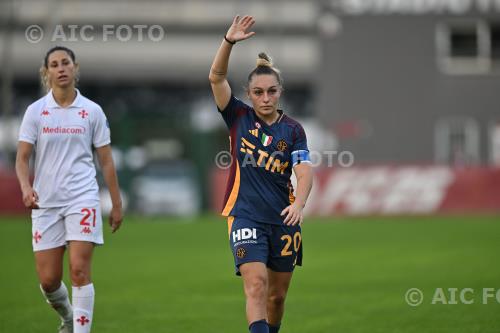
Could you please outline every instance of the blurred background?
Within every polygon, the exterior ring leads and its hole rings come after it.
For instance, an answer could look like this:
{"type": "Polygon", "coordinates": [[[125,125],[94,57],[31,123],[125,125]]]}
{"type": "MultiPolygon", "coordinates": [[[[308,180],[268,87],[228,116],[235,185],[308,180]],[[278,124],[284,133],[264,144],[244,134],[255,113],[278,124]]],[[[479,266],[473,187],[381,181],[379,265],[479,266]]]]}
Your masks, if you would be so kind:
{"type": "MultiPolygon", "coordinates": [[[[352,0],[306,1],[283,0],[265,1],[194,0],[190,1],[129,0],[121,1],[1,0],[0,5],[0,214],[25,214],[14,170],[15,151],[19,126],[27,106],[44,94],[39,82],[38,71],[45,53],[51,46],[64,45],[74,50],[80,65],[80,91],[102,106],[110,122],[114,155],[128,211],[146,215],[189,216],[220,209],[225,186],[226,170],[217,166],[217,153],[228,149],[228,132],[216,110],[208,81],[209,67],[223,36],[235,14],[249,14],[255,17],[256,37],[234,46],[229,69],[229,79],[235,94],[247,102],[244,86],[259,52],[264,51],[272,55],[276,66],[282,70],[286,89],[281,102],[286,113],[299,120],[305,127],[313,157],[316,181],[307,210],[308,214],[327,216],[338,214],[406,214],[498,212],[500,207],[500,3],[494,0],[470,1],[443,0],[427,1],[352,0]]],[[[100,179],[105,212],[110,199],[100,179]]]]}
{"type": "MultiPolygon", "coordinates": [[[[314,186],[305,210],[309,216],[303,226],[304,267],[295,271],[281,333],[364,332],[368,333],[477,332],[497,333],[500,329],[500,267],[497,260],[500,247],[500,0],[341,0],[309,1],[285,0],[142,0],[0,0],[0,281],[2,301],[0,308],[0,332],[52,332],[58,320],[41,299],[32,256],[30,212],[23,207],[14,169],[18,129],[27,106],[44,94],[37,75],[46,51],[57,44],[74,49],[81,70],[79,88],[83,94],[102,106],[110,122],[113,150],[127,211],[124,225],[116,235],[104,228],[106,246],[100,247],[92,265],[97,288],[95,332],[201,332],[233,333],[246,331],[241,283],[234,275],[224,219],[215,215],[221,210],[227,175],[228,131],[215,107],[208,79],[211,62],[235,14],[254,15],[256,36],[233,47],[228,77],[235,95],[248,103],[244,87],[260,51],[271,54],[285,81],[281,107],[304,125],[314,165],[314,186]],[[408,294],[418,288],[423,298],[408,294]]],[[[99,174],[104,214],[110,209],[109,196],[99,174]]]]}

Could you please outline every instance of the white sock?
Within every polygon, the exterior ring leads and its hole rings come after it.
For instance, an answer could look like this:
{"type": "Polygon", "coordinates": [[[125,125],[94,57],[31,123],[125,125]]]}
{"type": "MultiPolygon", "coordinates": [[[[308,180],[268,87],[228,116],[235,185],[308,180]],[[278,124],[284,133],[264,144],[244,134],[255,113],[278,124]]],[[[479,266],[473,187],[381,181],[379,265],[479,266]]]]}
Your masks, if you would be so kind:
{"type": "Polygon", "coordinates": [[[40,286],[42,293],[46,299],[47,303],[49,303],[57,312],[60,316],[61,320],[67,323],[72,323],[73,317],[73,311],[69,299],[68,291],[63,281],[61,281],[61,285],[56,291],[52,292],[48,292],[44,291],[41,285],[40,286]]]}
{"type": "Polygon", "coordinates": [[[91,327],[93,314],[94,300],[95,294],[94,287],[92,283],[81,287],[72,286],[73,313],[73,333],[89,333],[91,327]]]}

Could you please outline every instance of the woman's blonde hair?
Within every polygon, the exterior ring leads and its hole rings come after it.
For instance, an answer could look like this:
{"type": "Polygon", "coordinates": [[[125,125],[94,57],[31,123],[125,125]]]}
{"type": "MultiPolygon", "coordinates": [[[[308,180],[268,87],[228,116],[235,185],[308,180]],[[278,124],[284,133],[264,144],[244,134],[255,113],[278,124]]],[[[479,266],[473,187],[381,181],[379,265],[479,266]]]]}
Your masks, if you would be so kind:
{"type": "Polygon", "coordinates": [[[264,52],[260,52],[258,56],[256,63],[256,68],[248,75],[247,84],[248,86],[254,75],[263,75],[267,74],[274,75],[280,85],[283,85],[283,80],[281,76],[280,70],[273,66],[272,58],[264,52]]]}

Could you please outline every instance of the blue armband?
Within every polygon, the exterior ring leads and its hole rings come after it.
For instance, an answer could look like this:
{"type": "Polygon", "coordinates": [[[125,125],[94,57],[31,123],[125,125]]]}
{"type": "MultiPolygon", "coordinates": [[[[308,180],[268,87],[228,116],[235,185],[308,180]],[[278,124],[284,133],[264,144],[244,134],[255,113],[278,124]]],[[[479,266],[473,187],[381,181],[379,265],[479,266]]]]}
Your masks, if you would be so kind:
{"type": "Polygon", "coordinates": [[[292,167],[293,167],[297,164],[299,164],[305,162],[311,163],[309,152],[310,151],[304,150],[296,150],[298,151],[294,151],[291,153],[292,161],[292,167]]]}

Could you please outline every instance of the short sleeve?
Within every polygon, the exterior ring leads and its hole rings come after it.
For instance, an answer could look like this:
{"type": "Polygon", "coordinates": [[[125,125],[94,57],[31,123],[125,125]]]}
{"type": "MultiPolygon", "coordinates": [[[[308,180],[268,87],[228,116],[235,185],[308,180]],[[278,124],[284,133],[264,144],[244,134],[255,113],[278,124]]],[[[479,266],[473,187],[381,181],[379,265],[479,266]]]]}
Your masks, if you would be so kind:
{"type": "Polygon", "coordinates": [[[292,158],[292,165],[294,166],[298,164],[306,162],[310,163],[309,150],[307,144],[307,140],[305,132],[303,128],[299,123],[294,127],[293,134],[293,141],[292,154],[291,152],[292,158]]]}
{"type": "Polygon", "coordinates": [[[307,144],[307,141],[306,134],[303,128],[300,124],[298,124],[294,127],[293,134],[293,151],[298,150],[305,150],[309,151],[307,144]]]}
{"type": "Polygon", "coordinates": [[[228,105],[222,110],[218,108],[218,110],[221,114],[224,121],[229,129],[231,129],[235,123],[238,117],[248,112],[248,110],[251,108],[243,102],[232,95],[231,96],[228,105]]]}
{"type": "Polygon", "coordinates": [[[98,148],[106,145],[111,144],[109,123],[103,111],[99,108],[96,113],[97,113],[94,123],[92,143],[93,143],[94,147],[98,148]]]}
{"type": "Polygon", "coordinates": [[[34,145],[36,143],[38,134],[38,128],[37,119],[35,113],[32,109],[28,108],[25,113],[20,127],[18,142],[19,141],[27,142],[34,145]]]}

